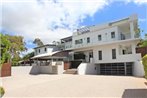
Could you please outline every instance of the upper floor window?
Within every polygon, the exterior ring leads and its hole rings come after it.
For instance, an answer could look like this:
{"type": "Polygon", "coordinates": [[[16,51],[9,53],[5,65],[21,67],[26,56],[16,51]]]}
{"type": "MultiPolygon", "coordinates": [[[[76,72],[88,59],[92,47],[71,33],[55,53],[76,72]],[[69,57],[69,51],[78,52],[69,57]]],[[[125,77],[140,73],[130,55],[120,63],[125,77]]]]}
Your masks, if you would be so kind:
{"type": "Polygon", "coordinates": [[[116,49],[112,49],[112,59],[116,59],[116,49]]]}
{"type": "Polygon", "coordinates": [[[87,43],[90,43],[90,37],[87,37],[87,43]]]}
{"type": "Polygon", "coordinates": [[[83,40],[81,39],[77,40],[75,40],[75,44],[82,44],[83,42],[83,40]]]}
{"type": "Polygon", "coordinates": [[[101,41],[102,40],[101,35],[98,35],[98,41],[101,41]]]}
{"type": "Polygon", "coordinates": [[[45,53],[47,50],[47,48],[44,48],[45,53]]]}
{"type": "Polygon", "coordinates": [[[101,60],[102,60],[102,51],[98,51],[98,59],[101,60]]]}
{"type": "Polygon", "coordinates": [[[115,38],[115,32],[111,32],[111,38],[115,38]]]}
{"type": "Polygon", "coordinates": [[[40,50],[39,48],[39,52],[40,54],[40,50]]]}

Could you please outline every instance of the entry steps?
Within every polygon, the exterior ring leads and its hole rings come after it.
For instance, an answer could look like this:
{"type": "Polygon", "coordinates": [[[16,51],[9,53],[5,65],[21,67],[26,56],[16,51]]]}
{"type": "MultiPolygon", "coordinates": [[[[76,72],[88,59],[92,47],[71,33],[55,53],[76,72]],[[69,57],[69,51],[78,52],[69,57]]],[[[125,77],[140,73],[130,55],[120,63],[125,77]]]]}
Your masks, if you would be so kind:
{"type": "Polygon", "coordinates": [[[77,69],[68,69],[64,72],[62,73],[66,74],[77,74],[77,69]]]}

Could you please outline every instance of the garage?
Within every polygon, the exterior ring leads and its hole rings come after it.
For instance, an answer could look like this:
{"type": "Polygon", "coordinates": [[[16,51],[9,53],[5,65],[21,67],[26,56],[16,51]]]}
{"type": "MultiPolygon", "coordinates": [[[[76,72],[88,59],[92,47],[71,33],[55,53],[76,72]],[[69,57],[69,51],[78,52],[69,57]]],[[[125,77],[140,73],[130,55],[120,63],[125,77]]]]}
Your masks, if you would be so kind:
{"type": "Polygon", "coordinates": [[[123,63],[110,63],[100,64],[100,74],[103,75],[124,75],[131,76],[132,74],[133,63],[131,62],[127,62],[123,63]]]}

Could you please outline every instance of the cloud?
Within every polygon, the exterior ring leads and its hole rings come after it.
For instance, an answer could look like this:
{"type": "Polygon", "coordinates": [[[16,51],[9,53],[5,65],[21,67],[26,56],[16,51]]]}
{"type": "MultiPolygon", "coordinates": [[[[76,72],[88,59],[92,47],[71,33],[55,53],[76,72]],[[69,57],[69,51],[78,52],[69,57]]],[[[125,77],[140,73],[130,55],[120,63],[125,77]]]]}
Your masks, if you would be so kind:
{"type": "Polygon", "coordinates": [[[147,19],[143,18],[139,18],[139,22],[147,22],[147,19]]]}
{"type": "Polygon", "coordinates": [[[91,2],[91,0],[70,0],[70,2],[65,0],[43,0],[26,0],[4,0],[6,1],[2,1],[2,21],[1,19],[2,25],[2,29],[6,30],[9,32],[13,32],[14,35],[20,35],[24,36],[25,40],[32,40],[38,37],[45,43],[50,43],[55,40],[72,35],[72,31],[77,28],[82,21],[88,16],[91,17],[99,10],[103,9],[104,6],[108,5],[108,1],[107,3],[106,0],[96,0],[95,2],[91,2]]]}
{"type": "Polygon", "coordinates": [[[133,2],[137,4],[147,4],[147,0],[126,0],[126,2],[131,3],[129,2],[133,2]]]}
{"type": "MultiPolygon", "coordinates": [[[[96,12],[101,10],[107,6],[110,5],[111,2],[115,2],[117,0],[2,0],[2,8],[0,11],[2,14],[0,21],[1,25],[2,25],[0,28],[9,32],[13,32],[14,35],[20,35],[24,36],[25,40],[28,41],[33,41],[36,37],[41,39],[44,43],[50,43],[55,40],[60,40],[58,39],[63,38],[72,35],[73,30],[79,27],[79,25],[85,18],[89,17],[93,17],[96,12]]],[[[133,2],[137,4],[143,4],[147,2],[147,0],[119,0],[122,2],[133,2]]]]}

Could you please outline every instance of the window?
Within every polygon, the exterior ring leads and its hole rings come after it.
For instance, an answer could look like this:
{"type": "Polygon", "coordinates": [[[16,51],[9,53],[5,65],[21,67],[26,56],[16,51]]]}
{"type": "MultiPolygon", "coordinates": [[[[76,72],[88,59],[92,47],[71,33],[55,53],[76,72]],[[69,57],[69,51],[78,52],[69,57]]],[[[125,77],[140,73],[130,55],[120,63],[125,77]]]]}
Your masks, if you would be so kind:
{"type": "Polygon", "coordinates": [[[99,60],[102,60],[102,51],[98,51],[98,54],[99,60]]]}
{"type": "Polygon", "coordinates": [[[115,32],[111,32],[111,38],[115,38],[115,32]]]}
{"type": "Polygon", "coordinates": [[[101,41],[102,40],[101,35],[98,35],[98,41],[101,41]]]}
{"type": "Polygon", "coordinates": [[[90,43],[90,37],[87,37],[87,43],[90,43]]]}
{"type": "Polygon", "coordinates": [[[39,52],[40,54],[40,50],[39,48],[39,52]]]}
{"type": "Polygon", "coordinates": [[[116,59],[116,49],[112,49],[112,59],[116,59]]]}
{"type": "Polygon", "coordinates": [[[45,47],[44,49],[45,53],[47,50],[45,47]]]}
{"type": "Polygon", "coordinates": [[[83,40],[81,39],[77,40],[75,40],[75,44],[82,44],[83,42],[83,40]]]}

